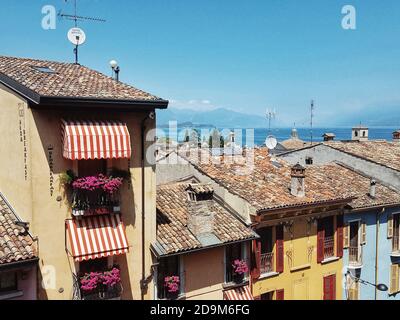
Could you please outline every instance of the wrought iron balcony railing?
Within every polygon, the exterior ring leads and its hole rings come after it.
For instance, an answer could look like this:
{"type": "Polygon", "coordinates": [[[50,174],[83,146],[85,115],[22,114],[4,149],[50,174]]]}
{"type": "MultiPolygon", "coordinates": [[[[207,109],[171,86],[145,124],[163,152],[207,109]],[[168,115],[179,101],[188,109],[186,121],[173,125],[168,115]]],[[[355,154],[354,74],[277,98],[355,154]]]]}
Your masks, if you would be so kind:
{"type": "Polygon", "coordinates": [[[361,266],[362,264],[362,247],[360,246],[356,246],[358,247],[349,247],[349,265],[352,266],[361,266]]]}
{"type": "Polygon", "coordinates": [[[120,196],[119,192],[112,195],[103,191],[99,190],[92,191],[82,190],[74,190],[72,197],[72,213],[74,216],[91,215],[99,214],[116,213],[120,213],[120,196]]]}
{"type": "Polygon", "coordinates": [[[261,258],[260,269],[261,274],[263,274],[270,273],[275,271],[274,264],[274,253],[272,252],[269,253],[261,254],[261,258]]]}
{"type": "Polygon", "coordinates": [[[333,236],[331,237],[326,237],[324,240],[324,259],[326,259],[331,258],[335,256],[334,238],[333,236]]]}
{"type": "Polygon", "coordinates": [[[73,275],[74,280],[73,287],[73,300],[120,300],[122,295],[123,289],[121,282],[112,287],[105,287],[94,290],[90,292],[85,292],[81,289],[79,277],[77,275],[73,275]]]}

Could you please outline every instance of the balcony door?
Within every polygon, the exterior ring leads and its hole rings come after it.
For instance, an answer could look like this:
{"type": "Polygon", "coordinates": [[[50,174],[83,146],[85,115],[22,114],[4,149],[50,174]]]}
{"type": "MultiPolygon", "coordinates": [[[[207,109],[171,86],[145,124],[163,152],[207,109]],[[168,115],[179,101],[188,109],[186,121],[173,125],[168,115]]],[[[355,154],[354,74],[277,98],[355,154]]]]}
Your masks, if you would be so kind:
{"type": "Polygon", "coordinates": [[[261,274],[269,273],[274,271],[274,253],[273,228],[271,227],[261,229],[257,230],[257,231],[260,236],[261,248],[260,271],[261,274]]]}
{"type": "Polygon", "coordinates": [[[106,174],[107,168],[107,160],[103,159],[98,159],[100,160],[82,160],[78,161],[78,174],[80,177],[91,176],[95,176],[99,174],[106,174]]]}
{"type": "Polygon", "coordinates": [[[360,244],[359,237],[359,221],[355,221],[350,223],[350,247],[353,248],[358,248],[360,244]]]}
{"type": "Polygon", "coordinates": [[[400,214],[394,214],[393,217],[393,237],[392,242],[393,240],[392,252],[399,252],[400,248],[399,242],[400,226],[400,214]]]}

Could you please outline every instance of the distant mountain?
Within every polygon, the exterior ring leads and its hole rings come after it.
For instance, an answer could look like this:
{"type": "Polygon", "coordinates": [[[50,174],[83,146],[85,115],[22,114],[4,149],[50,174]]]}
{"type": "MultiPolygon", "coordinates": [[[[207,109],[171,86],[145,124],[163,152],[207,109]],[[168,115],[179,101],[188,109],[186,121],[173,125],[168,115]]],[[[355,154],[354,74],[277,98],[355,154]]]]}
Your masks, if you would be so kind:
{"type": "Polygon", "coordinates": [[[359,124],[360,122],[364,125],[373,126],[383,126],[400,127],[400,106],[396,105],[387,105],[385,106],[371,107],[366,107],[362,110],[352,111],[348,111],[345,113],[337,116],[334,122],[336,125],[345,126],[353,126],[359,124]]]}
{"type": "Polygon", "coordinates": [[[223,128],[243,128],[250,127],[254,128],[259,127],[266,127],[268,121],[263,117],[261,116],[245,114],[222,108],[206,111],[200,111],[185,109],[179,109],[169,108],[166,110],[157,111],[157,126],[167,126],[169,121],[177,121],[179,125],[183,125],[191,124],[197,126],[203,125],[208,126],[213,126],[223,128]]]}

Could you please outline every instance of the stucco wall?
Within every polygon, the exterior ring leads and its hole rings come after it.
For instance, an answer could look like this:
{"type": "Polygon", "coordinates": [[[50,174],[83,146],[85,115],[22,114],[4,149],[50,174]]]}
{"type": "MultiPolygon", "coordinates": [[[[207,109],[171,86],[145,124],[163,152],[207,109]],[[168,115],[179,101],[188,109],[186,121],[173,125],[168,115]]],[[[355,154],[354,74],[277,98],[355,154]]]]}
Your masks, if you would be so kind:
{"type": "Polygon", "coordinates": [[[320,165],[330,163],[334,161],[340,162],[371,177],[400,189],[400,172],[361,158],[353,156],[324,145],[317,145],[314,147],[280,155],[285,160],[292,164],[300,163],[301,165],[305,166],[305,159],[312,156],[314,165],[320,165]]]}
{"type": "MultiPolygon", "coordinates": [[[[363,247],[363,263],[358,275],[362,279],[375,284],[375,278],[376,236],[377,226],[376,221],[377,213],[379,213],[379,227],[378,250],[378,283],[382,283],[390,287],[390,268],[391,264],[400,262],[398,258],[391,258],[392,244],[392,240],[387,238],[387,225],[388,215],[400,212],[400,207],[394,207],[392,208],[386,208],[382,213],[382,209],[369,210],[361,212],[347,213],[344,220],[346,224],[352,221],[365,221],[366,225],[366,243],[363,247]]],[[[375,289],[373,286],[360,284],[359,297],[360,300],[375,300],[375,289]]],[[[389,292],[383,292],[377,291],[377,300],[399,300],[400,296],[389,295],[389,292]]],[[[344,249],[343,263],[346,271],[349,262],[348,249],[344,249]]],[[[343,296],[345,300],[345,292],[343,289],[343,296]]]]}
{"type": "MultiPolygon", "coordinates": [[[[133,157],[130,162],[131,186],[125,181],[121,191],[122,199],[121,207],[123,220],[125,224],[130,250],[129,254],[116,257],[116,262],[121,265],[124,290],[123,299],[140,299],[141,259],[142,252],[141,245],[141,169],[140,148],[141,144],[140,123],[146,114],[132,112],[120,113],[103,111],[79,112],[46,110],[38,111],[28,109],[25,103],[13,94],[0,87],[0,105],[1,109],[0,128],[3,139],[0,145],[0,150],[4,156],[0,158],[0,188],[20,216],[31,223],[31,233],[39,237],[40,253],[40,261],[39,282],[43,278],[48,287],[39,291],[39,299],[72,299],[72,274],[75,270],[75,264],[65,251],[65,219],[71,217],[68,202],[62,189],[59,184],[59,174],[69,169],[76,168],[76,164],[62,157],[61,146],[61,118],[92,119],[105,119],[112,117],[126,122],[130,131],[133,157]],[[28,165],[26,181],[24,173],[24,155],[23,144],[20,140],[18,103],[24,105],[24,122],[26,126],[27,160],[28,165]],[[54,147],[52,154],[53,166],[51,171],[48,147],[54,147]],[[51,194],[51,174],[54,179],[53,186],[55,190],[51,194]],[[62,201],[57,201],[58,196],[62,197],[62,201]]],[[[156,182],[155,177],[155,167],[146,162],[145,177],[146,184],[145,197],[146,212],[145,227],[146,235],[145,244],[146,276],[150,275],[150,267],[153,261],[149,249],[150,243],[154,243],[156,226],[155,203],[156,182]]],[[[128,170],[128,160],[113,161],[113,166],[128,170]]],[[[154,128],[155,120],[147,120],[147,130],[154,128]]],[[[152,299],[152,290],[148,289],[145,299],[152,299]]],[[[153,139],[147,143],[146,148],[153,143],[153,139]]],[[[153,287],[151,282],[149,288],[153,287]]]]}
{"type": "MultiPolygon", "coordinates": [[[[307,236],[307,223],[304,218],[295,219],[293,231],[293,240],[290,232],[286,229],[284,233],[284,272],[278,275],[266,277],[262,275],[260,279],[255,282],[253,286],[253,295],[258,296],[273,291],[284,289],[284,300],[323,300],[323,277],[336,274],[336,299],[341,301],[342,297],[341,275],[343,266],[342,259],[335,260],[330,262],[321,264],[317,262],[317,225],[311,224],[310,236],[307,236]],[[313,247],[312,254],[308,260],[308,247],[313,247]],[[289,259],[288,250],[293,252],[293,259],[289,259]],[[300,290],[296,292],[295,286],[299,286],[300,290]]],[[[335,231],[335,253],[336,251],[336,243],[337,239],[335,231]]],[[[276,247],[274,251],[276,256],[276,247]]]]}
{"type": "Polygon", "coordinates": [[[185,295],[187,300],[222,300],[223,298],[222,286],[224,282],[224,247],[205,250],[189,254],[183,256],[183,263],[185,279],[185,295]]]}

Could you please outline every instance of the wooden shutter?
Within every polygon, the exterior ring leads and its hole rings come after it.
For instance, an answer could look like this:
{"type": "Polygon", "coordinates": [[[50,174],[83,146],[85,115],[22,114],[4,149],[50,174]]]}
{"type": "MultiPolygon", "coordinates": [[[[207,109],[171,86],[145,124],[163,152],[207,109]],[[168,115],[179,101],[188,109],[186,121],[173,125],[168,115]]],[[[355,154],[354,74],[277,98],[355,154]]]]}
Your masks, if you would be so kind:
{"type": "Polygon", "coordinates": [[[261,241],[253,240],[252,243],[252,266],[251,277],[254,279],[258,279],[260,276],[261,253],[261,241]]]}
{"type": "Polygon", "coordinates": [[[366,244],[366,225],[365,221],[362,221],[361,224],[361,244],[364,245],[366,244]]]}
{"type": "Polygon", "coordinates": [[[324,300],[336,300],[336,275],[329,275],[331,276],[324,277],[323,281],[324,291],[324,300]]]}
{"type": "Polygon", "coordinates": [[[323,221],[319,219],[318,224],[317,243],[317,262],[320,263],[324,260],[324,234],[323,221]]]}
{"type": "Polygon", "coordinates": [[[394,294],[398,292],[399,290],[399,267],[397,264],[393,264],[391,265],[390,282],[390,294],[394,294]]]}
{"type": "Polygon", "coordinates": [[[280,300],[280,301],[284,300],[284,289],[280,289],[282,290],[277,290],[276,293],[276,300],[280,300]]]}
{"type": "Polygon", "coordinates": [[[389,214],[391,215],[388,215],[387,228],[387,238],[392,238],[393,236],[393,215],[389,214]]]}
{"type": "Polygon", "coordinates": [[[283,226],[277,226],[276,229],[276,272],[280,273],[284,272],[284,235],[283,226]]]}
{"type": "Polygon", "coordinates": [[[344,236],[343,243],[343,248],[349,248],[350,244],[350,228],[348,224],[345,224],[343,228],[343,238],[344,236]]]}
{"type": "Polygon", "coordinates": [[[341,215],[336,217],[337,221],[337,244],[336,253],[337,257],[342,258],[343,256],[343,215],[341,215]]]}

